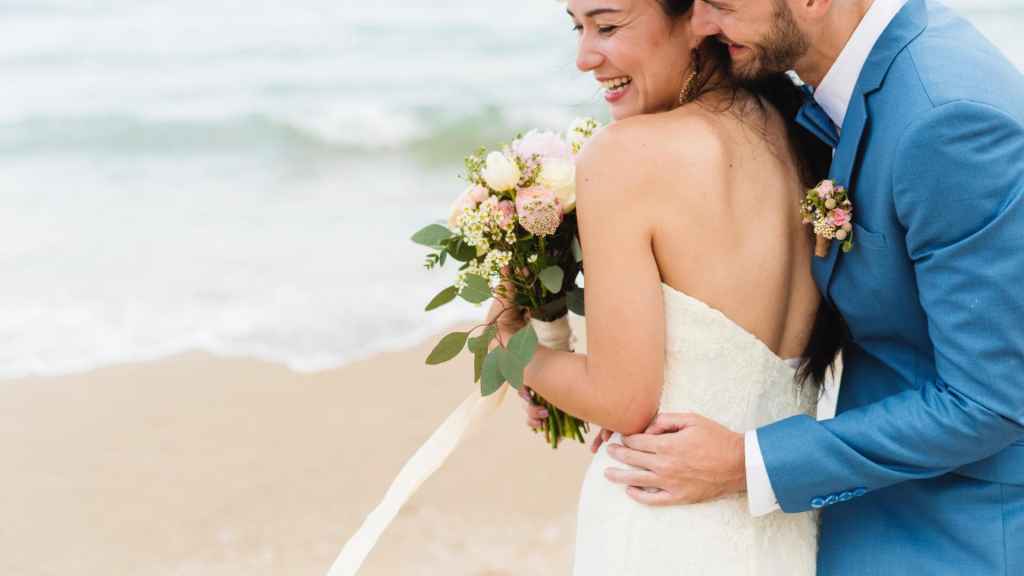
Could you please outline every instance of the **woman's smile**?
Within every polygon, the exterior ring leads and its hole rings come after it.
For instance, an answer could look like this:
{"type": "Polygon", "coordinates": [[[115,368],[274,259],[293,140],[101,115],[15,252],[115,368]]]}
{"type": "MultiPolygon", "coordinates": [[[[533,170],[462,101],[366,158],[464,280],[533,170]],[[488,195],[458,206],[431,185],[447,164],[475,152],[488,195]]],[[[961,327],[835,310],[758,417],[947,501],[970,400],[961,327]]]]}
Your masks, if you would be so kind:
{"type": "Polygon", "coordinates": [[[611,77],[604,79],[597,79],[605,90],[604,97],[608,103],[614,103],[622,99],[632,85],[632,78],[628,76],[621,76],[617,77],[611,77]]]}

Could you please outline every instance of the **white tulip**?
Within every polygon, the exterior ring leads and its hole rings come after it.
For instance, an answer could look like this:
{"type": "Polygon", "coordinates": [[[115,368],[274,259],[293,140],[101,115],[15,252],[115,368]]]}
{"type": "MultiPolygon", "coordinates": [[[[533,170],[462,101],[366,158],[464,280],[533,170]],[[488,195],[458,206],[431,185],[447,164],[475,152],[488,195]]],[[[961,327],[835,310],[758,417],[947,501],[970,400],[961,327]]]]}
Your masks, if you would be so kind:
{"type": "Polygon", "coordinates": [[[500,192],[507,191],[513,189],[521,178],[521,174],[517,164],[500,152],[494,151],[489,154],[486,159],[485,165],[481,173],[484,180],[491,189],[500,192]]]}
{"type": "Polygon", "coordinates": [[[563,213],[569,213],[575,208],[576,200],[575,173],[575,165],[573,161],[557,158],[553,158],[543,161],[538,180],[540,185],[552,191],[558,199],[562,207],[563,213]]]}

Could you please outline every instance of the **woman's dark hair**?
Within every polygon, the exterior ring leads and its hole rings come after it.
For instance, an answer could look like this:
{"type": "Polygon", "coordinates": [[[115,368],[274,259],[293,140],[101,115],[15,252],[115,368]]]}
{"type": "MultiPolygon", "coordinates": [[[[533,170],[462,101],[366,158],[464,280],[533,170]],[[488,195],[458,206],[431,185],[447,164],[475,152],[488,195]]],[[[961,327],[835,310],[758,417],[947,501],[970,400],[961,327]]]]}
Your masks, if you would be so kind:
{"type": "MultiPolygon", "coordinates": [[[[771,73],[753,81],[735,79],[730,72],[728,51],[725,45],[710,37],[698,50],[701,58],[697,94],[720,90],[728,91],[734,99],[742,90],[755,96],[758,103],[764,101],[776,109],[784,119],[789,143],[797,161],[803,183],[809,189],[828,176],[832,156],[831,149],[816,137],[795,123],[795,118],[803,102],[803,94],[786,73],[771,73]]],[[[846,326],[840,314],[823,300],[819,306],[797,375],[798,381],[805,382],[809,380],[816,384],[822,384],[828,371],[833,365],[847,338],[846,326]]],[[[688,14],[695,0],[658,0],[667,16],[674,19],[688,14]]]]}

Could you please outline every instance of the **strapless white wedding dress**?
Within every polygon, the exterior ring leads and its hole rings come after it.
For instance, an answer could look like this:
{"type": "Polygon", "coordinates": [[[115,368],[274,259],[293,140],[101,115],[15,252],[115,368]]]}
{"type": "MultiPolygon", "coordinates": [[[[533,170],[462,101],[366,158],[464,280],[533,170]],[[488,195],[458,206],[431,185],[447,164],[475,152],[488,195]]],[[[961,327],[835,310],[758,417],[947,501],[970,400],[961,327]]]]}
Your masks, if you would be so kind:
{"type": "MultiPolygon", "coordinates": [[[[749,514],[746,496],[738,495],[692,506],[648,507],[628,498],[623,487],[610,483],[603,475],[605,468],[624,466],[608,457],[604,445],[594,458],[584,478],[579,505],[574,572],[575,576],[741,576],[813,576],[817,549],[817,513],[789,514],[778,512],[755,518],[749,514]]],[[[795,367],[775,355],[766,345],[720,312],[663,283],[666,324],[666,360],[660,412],[697,412],[739,432],[748,430],[800,413],[814,415],[818,391],[812,386],[799,387],[794,381],[795,367]]],[[[577,346],[586,340],[578,337],[577,346]]]]}

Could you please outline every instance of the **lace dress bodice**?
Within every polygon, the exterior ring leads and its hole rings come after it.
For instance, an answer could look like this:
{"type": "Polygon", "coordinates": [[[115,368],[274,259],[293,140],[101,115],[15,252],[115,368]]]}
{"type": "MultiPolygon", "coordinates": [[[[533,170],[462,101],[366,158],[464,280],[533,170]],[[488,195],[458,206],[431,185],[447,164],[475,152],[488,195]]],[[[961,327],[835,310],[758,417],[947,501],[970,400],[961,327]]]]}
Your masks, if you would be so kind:
{"type": "MultiPolygon", "coordinates": [[[[622,488],[604,478],[605,468],[625,466],[609,458],[603,446],[590,465],[581,492],[574,573],[578,576],[619,575],[775,575],[798,576],[814,574],[817,536],[816,514],[808,513],[791,515],[778,512],[756,518],[751,516],[743,494],[695,505],[652,508],[631,500],[622,488]]],[[[795,368],[772,352],[765,344],[717,310],[662,283],[666,321],[664,384],[660,405],[660,412],[696,412],[736,431],[745,431],[800,413],[813,415],[817,399],[816,388],[795,384],[795,368]]],[[[575,326],[576,352],[585,352],[585,338],[578,336],[579,326],[575,326]]]]}

